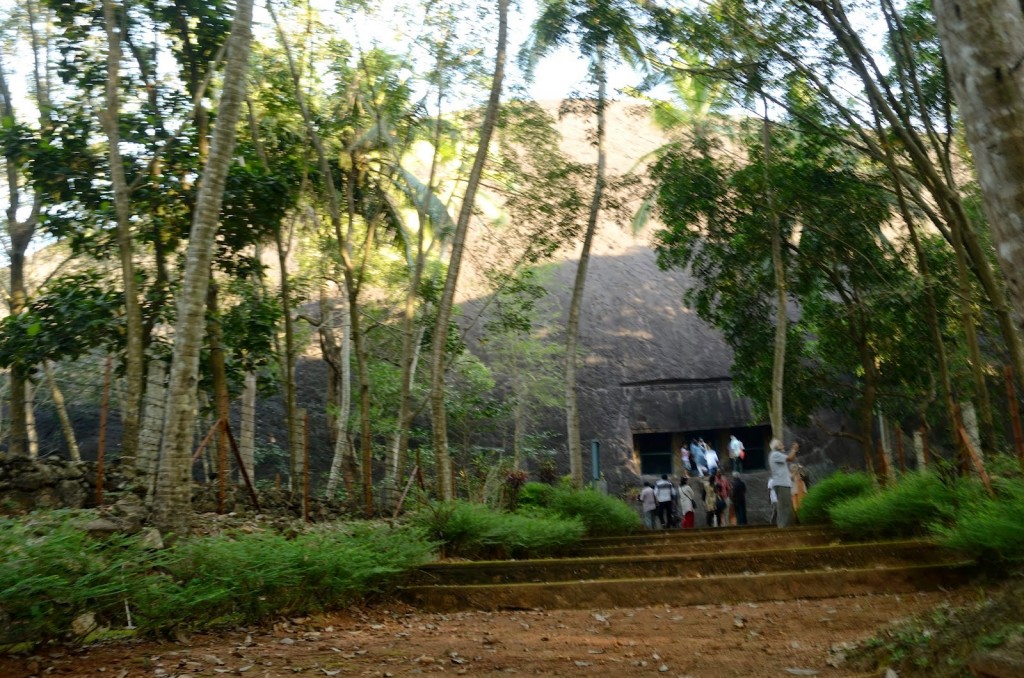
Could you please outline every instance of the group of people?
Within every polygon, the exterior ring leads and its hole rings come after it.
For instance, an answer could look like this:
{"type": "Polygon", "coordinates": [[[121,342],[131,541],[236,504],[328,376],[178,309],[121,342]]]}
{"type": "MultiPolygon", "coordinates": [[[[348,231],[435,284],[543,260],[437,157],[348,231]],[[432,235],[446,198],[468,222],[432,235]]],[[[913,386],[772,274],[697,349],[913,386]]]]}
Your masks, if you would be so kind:
{"type": "MultiPolygon", "coordinates": [[[[716,450],[701,438],[695,438],[681,448],[682,464],[686,472],[701,477],[719,475],[722,470],[722,462],[716,450]]],[[[743,462],[746,453],[743,444],[736,436],[732,434],[728,446],[728,455],[732,471],[742,473],[743,469],[743,462]]]]}
{"type": "MultiPolygon", "coordinates": [[[[683,475],[679,477],[678,487],[665,473],[655,483],[645,482],[638,499],[642,506],[645,526],[649,529],[680,527],[694,528],[698,491],[705,513],[707,526],[747,525],[747,487],[741,476],[742,464],[745,453],[742,443],[734,436],[730,436],[729,457],[732,464],[731,480],[727,478],[721,467],[717,453],[701,439],[697,438],[682,449],[683,475]],[[691,472],[696,479],[696,483],[691,482],[691,472]]],[[[787,527],[793,524],[795,508],[799,499],[806,490],[800,473],[793,474],[790,463],[795,461],[799,446],[795,441],[787,454],[781,441],[772,439],[767,463],[770,473],[768,488],[772,509],[771,522],[779,527],[787,527]]]]}
{"type": "Polygon", "coordinates": [[[685,529],[694,527],[699,492],[701,505],[704,509],[708,527],[716,527],[730,524],[747,525],[746,498],[746,485],[738,471],[733,471],[731,482],[717,470],[699,478],[696,491],[687,473],[680,477],[678,486],[664,473],[656,483],[645,482],[638,499],[642,506],[645,526],[649,529],[681,527],[685,529]]]}

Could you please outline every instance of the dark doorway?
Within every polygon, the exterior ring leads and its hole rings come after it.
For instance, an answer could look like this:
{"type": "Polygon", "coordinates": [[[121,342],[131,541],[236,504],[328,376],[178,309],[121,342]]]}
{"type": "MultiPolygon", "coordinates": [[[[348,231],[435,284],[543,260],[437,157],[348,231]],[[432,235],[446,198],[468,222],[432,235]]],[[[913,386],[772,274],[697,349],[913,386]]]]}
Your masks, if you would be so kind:
{"type": "Polygon", "coordinates": [[[634,434],[634,447],[640,458],[640,471],[642,475],[653,475],[672,474],[672,433],[646,433],[644,434],[634,434]]]}
{"type": "Polygon", "coordinates": [[[743,464],[744,471],[754,471],[766,469],[767,450],[770,439],[770,427],[766,425],[756,426],[686,431],[682,435],[686,445],[695,438],[702,439],[718,453],[721,462],[727,470],[730,466],[728,460],[730,435],[734,435],[744,444],[745,456],[743,464]]]}

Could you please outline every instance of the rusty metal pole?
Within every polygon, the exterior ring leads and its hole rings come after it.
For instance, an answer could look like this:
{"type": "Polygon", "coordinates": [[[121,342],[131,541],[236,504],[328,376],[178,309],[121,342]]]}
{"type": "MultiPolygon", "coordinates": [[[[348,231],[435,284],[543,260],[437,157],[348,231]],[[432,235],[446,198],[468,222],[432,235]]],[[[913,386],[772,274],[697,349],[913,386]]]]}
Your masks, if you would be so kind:
{"type": "Polygon", "coordinates": [[[310,501],[309,482],[309,417],[308,410],[303,410],[303,511],[304,522],[309,522],[309,505],[310,501]]]}
{"type": "Polygon", "coordinates": [[[96,477],[96,505],[101,507],[103,498],[105,451],[107,422],[109,406],[109,396],[112,366],[112,357],[108,356],[106,362],[104,384],[103,388],[97,458],[96,477]]]}
{"type": "Polygon", "coordinates": [[[224,429],[228,426],[228,422],[225,418],[221,418],[215,425],[215,429],[221,429],[217,438],[218,462],[218,513],[222,514],[225,513],[227,477],[229,468],[227,454],[228,445],[224,429]]]}
{"type": "Polygon", "coordinates": [[[1011,418],[1014,441],[1014,447],[1017,458],[1022,467],[1024,467],[1024,434],[1022,434],[1022,428],[1019,407],[1013,373],[1011,365],[1004,366],[1004,374],[1006,385],[1008,405],[1011,418]]]}

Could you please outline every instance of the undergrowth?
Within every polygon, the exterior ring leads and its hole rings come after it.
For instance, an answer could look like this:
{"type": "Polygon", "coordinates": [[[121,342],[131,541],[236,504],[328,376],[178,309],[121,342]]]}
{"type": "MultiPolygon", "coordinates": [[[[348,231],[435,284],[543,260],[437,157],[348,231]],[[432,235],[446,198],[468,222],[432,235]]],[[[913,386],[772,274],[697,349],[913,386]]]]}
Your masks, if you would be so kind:
{"type": "Polygon", "coordinates": [[[931,524],[943,520],[948,520],[954,515],[957,502],[957,493],[954,487],[946,483],[937,475],[926,472],[904,474],[895,484],[884,489],[855,497],[834,505],[829,510],[830,521],[842,535],[855,539],[870,539],[908,537],[926,534],[931,524]]]}
{"type": "Polygon", "coordinates": [[[976,557],[982,565],[999,567],[1024,561],[1024,481],[1017,479],[997,479],[995,483],[996,497],[989,497],[976,488],[970,498],[961,502],[954,525],[936,525],[933,530],[940,543],[976,557]]]}
{"type": "Polygon", "coordinates": [[[104,627],[127,626],[129,614],[139,633],[158,636],[177,628],[199,629],[223,625],[256,622],[271,615],[303,614],[341,606],[380,590],[400,574],[433,558],[435,546],[416,528],[367,525],[310,532],[291,540],[278,535],[261,533],[181,540],[176,546],[158,551],[147,550],[136,536],[116,536],[101,541],[90,538],[81,528],[85,519],[67,512],[57,512],[26,521],[0,519],[0,647],[69,637],[75,619],[90,618],[81,633],[104,627]]]}
{"type": "Polygon", "coordinates": [[[585,533],[584,523],[577,518],[565,519],[531,509],[518,513],[504,512],[464,501],[431,502],[413,517],[414,523],[426,530],[429,536],[442,544],[445,556],[469,558],[535,557],[556,554],[576,544],[585,533]]]}
{"type": "Polygon", "coordinates": [[[620,499],[589,489],[576,490],[571,488],[550,486],[538,483],[527,483],[520,492],[519,507],[528,506],[545,511],[562,518],[571,519],[579,519],[584,525],[589,536],[614,536],[628,534],[640,528],[641,523],[636,511],[620,499]]]}
{"type": "Polygon", "coordinates": [[[842,502],[853,498],[871,493],[877,489],[875,482],[871,475],[863,472],[852,473],[842,472],[836,472],[813,485],[801,501],[798,513],[800,524],[823,524],[829,522],[829,509],[842,502]]]}

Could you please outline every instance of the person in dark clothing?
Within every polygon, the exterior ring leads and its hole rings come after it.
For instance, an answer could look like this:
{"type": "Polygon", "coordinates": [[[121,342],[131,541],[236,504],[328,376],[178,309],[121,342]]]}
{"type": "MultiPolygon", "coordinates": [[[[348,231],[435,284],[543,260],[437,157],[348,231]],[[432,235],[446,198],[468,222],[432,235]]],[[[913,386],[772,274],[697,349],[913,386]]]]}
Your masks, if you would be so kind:
{"type": "Polygon", "coordinates": [[[733,506],[735,510],[736,520],[736,525],[747,525],[746,491],[746,485],[740,476],[739,472],[733,472],[731,495],[733,506]]]}

